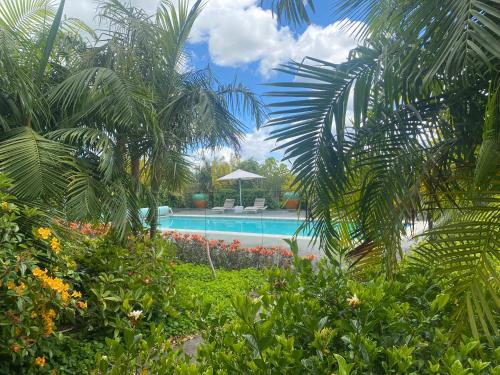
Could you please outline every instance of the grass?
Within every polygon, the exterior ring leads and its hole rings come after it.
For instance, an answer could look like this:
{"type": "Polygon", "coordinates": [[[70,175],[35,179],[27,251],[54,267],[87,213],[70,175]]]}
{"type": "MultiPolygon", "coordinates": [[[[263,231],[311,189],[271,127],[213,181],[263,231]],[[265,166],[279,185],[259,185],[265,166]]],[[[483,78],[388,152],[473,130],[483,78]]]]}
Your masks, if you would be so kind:
{"type": "Polygon", "coordinates": [[[200,319],[211,320],[220,315],[224,315],[230,318],[234,315],[234,310],[230,300],[236,295],[247,294],[260,288],[266,280],[265,272],[254,269],[232,270],[216,270],[217,276],[215,280],[208,266],[184,263],[176,265],[173,270],[173,277],[176,290],[175,307],[180,313],[167,323],[172,335],[177,336],[186,335],[198,331],[200,327],[199,323],[200,319]],[[211,308],[206,317],[200,308],[206,304],[210,304],[211,308]]]}

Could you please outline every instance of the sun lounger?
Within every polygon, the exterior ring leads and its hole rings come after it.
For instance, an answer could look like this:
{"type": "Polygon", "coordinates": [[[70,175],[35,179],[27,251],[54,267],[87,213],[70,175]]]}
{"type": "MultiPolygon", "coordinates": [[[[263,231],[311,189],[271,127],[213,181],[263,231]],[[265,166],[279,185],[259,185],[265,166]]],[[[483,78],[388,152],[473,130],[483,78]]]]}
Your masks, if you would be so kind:
{"type": "Polygon", "coordinates": [[[260,211],[263,211],[267,209],[267,206],[265,206],[265,198],[256,198],[253,206],[246,207],[244,208],[244,212],[251,212],[256,213],[260,211]]]}
{"type": "Polygon", "coordinates": [[[213,206],[212,211],[216,212],[223,213],[227,210],[232,210],[234,209],[234,205],[235,199],[226,199],[223,206],[221,207],[214,207],[213,206]]]}

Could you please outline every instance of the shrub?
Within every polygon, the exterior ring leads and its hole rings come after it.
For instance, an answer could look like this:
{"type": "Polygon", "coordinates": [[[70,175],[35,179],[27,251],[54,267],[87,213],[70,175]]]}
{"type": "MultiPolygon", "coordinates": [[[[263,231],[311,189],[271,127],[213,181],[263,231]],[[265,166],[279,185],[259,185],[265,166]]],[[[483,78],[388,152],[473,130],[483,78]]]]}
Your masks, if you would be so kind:
{"type": "Polygon", "coordinates": [[[18,207],[13,198],[2,190],[8,188],[8,181],[0,175],[0,266],[0,361],[6,364],[0,368],[0,373],[21,373],[38,368],[53,368],[50,362],[54,348],[62,342],[63,336],[57,332],[59,328],[71,325],[76,316],[83,314],[87,306],[84,293],[73,285],[79,280],[73,269],[74,265],[64,240],[56,235],[53,230],[45,227],[35,228],[31,234],[22,233],[18,222],[21,216],[26,217],[36,215],[35,211],[18,207]]]}
{"type": "Polygon", "coordinates": [[[189,364],[188,360],[179,352],[173,350],[170,340],[166,337],[163,325],[151,325],[147,333],[138,332],[133,326],[122,330],[121,334],[116,338],[106,340],[107,348],[101,353],[97,355],[96,370],[92,373],[97,374],[123,375],[132,374],[173,374],[192,375],[199,374],[195,364],[189,364]]]}
{"type": "Polygon", "coordinates": [[[164,236],[174,241],[177,246],[176,257],[182,261],[197,264],[208,264],[208,260],[206,251],[207,243],[209,245],[211,257],[215,267],[219,267],[227,269],[260,268],[271,267],[276,266],[285,268],[290,266],[292,259],[292,252],[283,247],[267,247],[259,246],[251,248],[242,248],[240,242],[236,240],[229,244],[221,240],[206,240],[203,236],[196,234],[181,234],[177,232],[165,232],[164,236]]]}
{"type": "Polygon", "coordinates": [[[409,374],[432,373],[472,374],[500,373],[498,341],[495,345],[481,343],[469,337],[454,337],[449,334],[455,321],[450,315],[450,300],[430,275],[415,274],[409,270],[403,271],[394,282],[372,274],[370,281],[361,282],[334,271],[320,262],[317,273],[313,272],[310,264],[302,262],[297,273],[290,269],[274,269],[270,272],[269,283],[258,298],[238,295],[233,302],[237,317],[221,328],[209,329],[199,350],[197,360],[200,365],[200,372],[220,373],[355,374],[377,374],[388,373],[409,374]]]}
{"type": "Polygon", "coordinates": [[[173,312],[171,301],[175,293],[171,277],[171,263],[173,259],[174,247],[170,242],[159,238],[152,240],[143,238],[139,239],[130,237],[127,246],[122,246],[107,238],[98,238],[87,241],[86,246],[78,247],[74,257],[79,265],[78,270],[81,276],[81,288],[89,291],[89,307],[85,319],[85,323],[90,331],[95,331],[100,335],[109,335],[116,329],[121,329],[128,326],[131,311],[142,311],[144,319],[140,319],[142,325],[152,321],[161,321],[169,318],[173,312]]]}

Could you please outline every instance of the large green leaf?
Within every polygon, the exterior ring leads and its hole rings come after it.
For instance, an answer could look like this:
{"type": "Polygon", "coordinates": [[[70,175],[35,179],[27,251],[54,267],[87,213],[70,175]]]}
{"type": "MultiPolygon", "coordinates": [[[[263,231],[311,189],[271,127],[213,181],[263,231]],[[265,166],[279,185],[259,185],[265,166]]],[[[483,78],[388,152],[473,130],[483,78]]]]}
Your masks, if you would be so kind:
{"type": "Polygon", "coordinates": [[[0,144],[0,170],[12,179],[14,184],[11,192],[20,199],[27,200],[43,198],[61,197],[67,188],[68,175],[73,165],[69,148],[61,143],[50,140],[37,133],[32,129],[27,127],[20,127],[3,134],[0,144]]]}

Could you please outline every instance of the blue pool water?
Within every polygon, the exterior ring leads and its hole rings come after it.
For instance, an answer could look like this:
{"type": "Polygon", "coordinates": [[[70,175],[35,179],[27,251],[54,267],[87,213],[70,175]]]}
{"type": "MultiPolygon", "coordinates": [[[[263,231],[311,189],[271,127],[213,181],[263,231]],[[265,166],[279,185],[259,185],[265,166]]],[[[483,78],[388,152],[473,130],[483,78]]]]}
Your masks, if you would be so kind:
{"type": "MultiPolygon", "coordinates": [[[[303,220],[291,219],[276,219],[243,217],[239,218],[229,217],[211,217],[175,216],[169,216],[160,219],[159,225],[160,229],[167,230],[174,230],[178,229],[187,230],[205,230],[210,231],[233,232],[261,234],[281,235],[285,235],[289,236],[294,235],[298,227],[302,224],[303,220]]],[[[299,234],[302,236],[310,236],[309,231],[304,230],[299,234]]]]}

